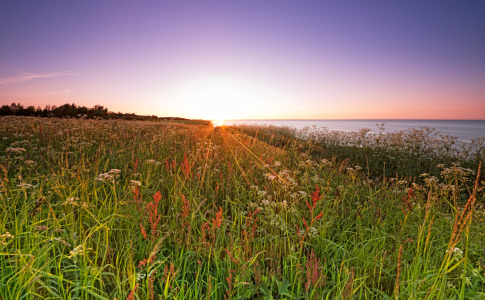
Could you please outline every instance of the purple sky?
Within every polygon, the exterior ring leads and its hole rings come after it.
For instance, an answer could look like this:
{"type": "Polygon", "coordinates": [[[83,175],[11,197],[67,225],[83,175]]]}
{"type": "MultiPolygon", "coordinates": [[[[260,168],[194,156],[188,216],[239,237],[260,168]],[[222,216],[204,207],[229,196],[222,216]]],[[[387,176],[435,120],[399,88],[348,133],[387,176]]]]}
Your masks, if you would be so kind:
{"type": "Polygon", "coordinates": [[[266,118],[337,119],[393,119],[485,119],[485,1],[314,1],[250,0],[144,1],[50,1],[0,0],[0,105],[15,102],[43,107],[48,104],[74,103],[90,107],[99,104],[115,111],[206,119],[266,118]]]}

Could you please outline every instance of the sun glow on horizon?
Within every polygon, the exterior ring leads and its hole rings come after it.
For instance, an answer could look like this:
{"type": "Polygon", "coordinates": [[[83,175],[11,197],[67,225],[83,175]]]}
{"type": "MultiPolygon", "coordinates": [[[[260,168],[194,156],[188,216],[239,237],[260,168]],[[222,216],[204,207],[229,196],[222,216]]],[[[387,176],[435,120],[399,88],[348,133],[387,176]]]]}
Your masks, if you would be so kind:
{"type": "Polygon", "coordinates": [[[221,120],[215,120],[211,122],[214,124],[214,127],[223,126],[224,124],[224,120],[220,119],[221,120]]]}
{"type": "Polygon", "coordinates": [[[223,122],[223,119],[236,119],[256,115],[267,108],[264,104],[278,97],[271,89],[262,84],[236,77],[222,76],[211,76],[190,81],[176,88],[169,96],[172,99],[177,99],[177,103],[184,104],[183,112],[203,119],[216,120],[215,122],[223,122]]]}

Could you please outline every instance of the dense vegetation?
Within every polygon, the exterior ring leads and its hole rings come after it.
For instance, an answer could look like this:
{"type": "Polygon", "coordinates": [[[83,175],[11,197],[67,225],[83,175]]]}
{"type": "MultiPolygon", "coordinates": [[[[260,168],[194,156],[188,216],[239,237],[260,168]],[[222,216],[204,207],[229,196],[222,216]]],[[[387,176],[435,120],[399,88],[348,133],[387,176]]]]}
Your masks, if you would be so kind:
{"type": "Polygon", "coordinates": [[[244,124],[237,126],[238,130],[273,145],[282,147],[296,141],[300,141],[303,148],[315,158],[333,157],[340,161],[348,160],[350,164],[361,166],[366,173],[373,179],[382,179],[386,176],[390,178],[400,176],[416,182],[423,183],[424,179],[420,175],[424,173],[435,177],[439,176],[442,170],[436,167],[439,164],[451,165],[458,162],[464,168],[476,170],[480,162],[485,160],[485,137],[476,138],[468,142],[460,142],[456,136],[443,135],[429,127],[424,127],[396,132],[385,133],[385,123],[377,124],[380,134],[369,134],[370,129],[364,128],[356,132],[340,131],[319,127],[307,127],[300,130],[290,127],[278,127],[270,125],[257,126],[244,124]]]}
{"type": "Polygon", "coordinates": [[[210,125],[210,121],[200,120],[191,120],[179,117],[159,117],[155,115],[144,116],[131,113],[126,113],[126,114],[119,112],[118,113],[112,112],[103,106],[97,105],[91,108],[88,108],[84,106],[78,106],[75,104],[65,104],[59,107],[55,106],[46,105],[44,109],[39,106],[36,108],[33,106],[24,107],[21,103],[13,103],[10,105],[3,105],[0,109],[0,116],[27,116],[65,118],[103,119],[137,120],[140,121],[153,121],[168,120],[176,122],[185,123],[205,125],[210,125]]]}
{"type": "Polygon", "coordinates": [[[483,299],[485,295],[485,211],[484,182],[476,179],[478,169],[463,168],[460,160],[438,162],[439,156],[429,167],[437,176],[423,174],[423,183],[413,182],[412,176],[367,176],[362,166],[332,157],[322,140],[308,138],[307,133],[273,128],[221,127],[153,122],[20,117],[0,117],[0,180],[0,297],[4,299],[194,299],[483,299]],[[265,141],[265,132],[271,140],[265,141]]]}

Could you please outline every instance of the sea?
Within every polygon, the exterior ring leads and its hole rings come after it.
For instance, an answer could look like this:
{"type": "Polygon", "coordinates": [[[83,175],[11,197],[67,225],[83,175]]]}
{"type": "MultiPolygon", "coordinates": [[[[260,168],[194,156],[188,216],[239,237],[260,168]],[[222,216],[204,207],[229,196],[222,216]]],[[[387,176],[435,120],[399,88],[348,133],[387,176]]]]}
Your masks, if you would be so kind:
{"type": "Polygon", "coordinates": [[[420,129],[420,127],[428,127],[433,128],[440,134],[445,135],[456,136],[460,142],[469,142],[473,139],[481,137],[485,137],[485,120],[394,120],[380,120],[378,119],[372,120],[303,120],[228,120],[224,121],[224,125],[245,124],[255,124],[260,125],[265,124],[279,126],[288,126],[300,129],[307,127],[326,127],[331,130],[350,131],[357,131],[363,128],[371,129],[370,133],[379,133],[379,129],[377,125],[384,123],[384,133],[388,133],[405,130],[411,128],[420,129]]]}

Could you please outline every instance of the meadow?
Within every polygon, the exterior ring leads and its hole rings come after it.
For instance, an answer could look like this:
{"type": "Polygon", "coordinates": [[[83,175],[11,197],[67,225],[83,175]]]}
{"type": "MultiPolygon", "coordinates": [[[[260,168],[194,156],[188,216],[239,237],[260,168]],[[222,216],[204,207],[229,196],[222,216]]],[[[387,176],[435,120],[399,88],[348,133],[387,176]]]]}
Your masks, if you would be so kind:
{"type": "Polygon", "coordinates": [[[13,117],[0,117],[0,281],[0,299],[366,299],[485,299],[485,184],[480,166],[484,153],[481,139],[461,148],[454,146],[453,138],[436,137],[427,129],[392,135],[369,137],[364,133],[342,134],[309,128],[303,130],[266,126],[245,126],[217,127],[164,122],[13,117]]]}

